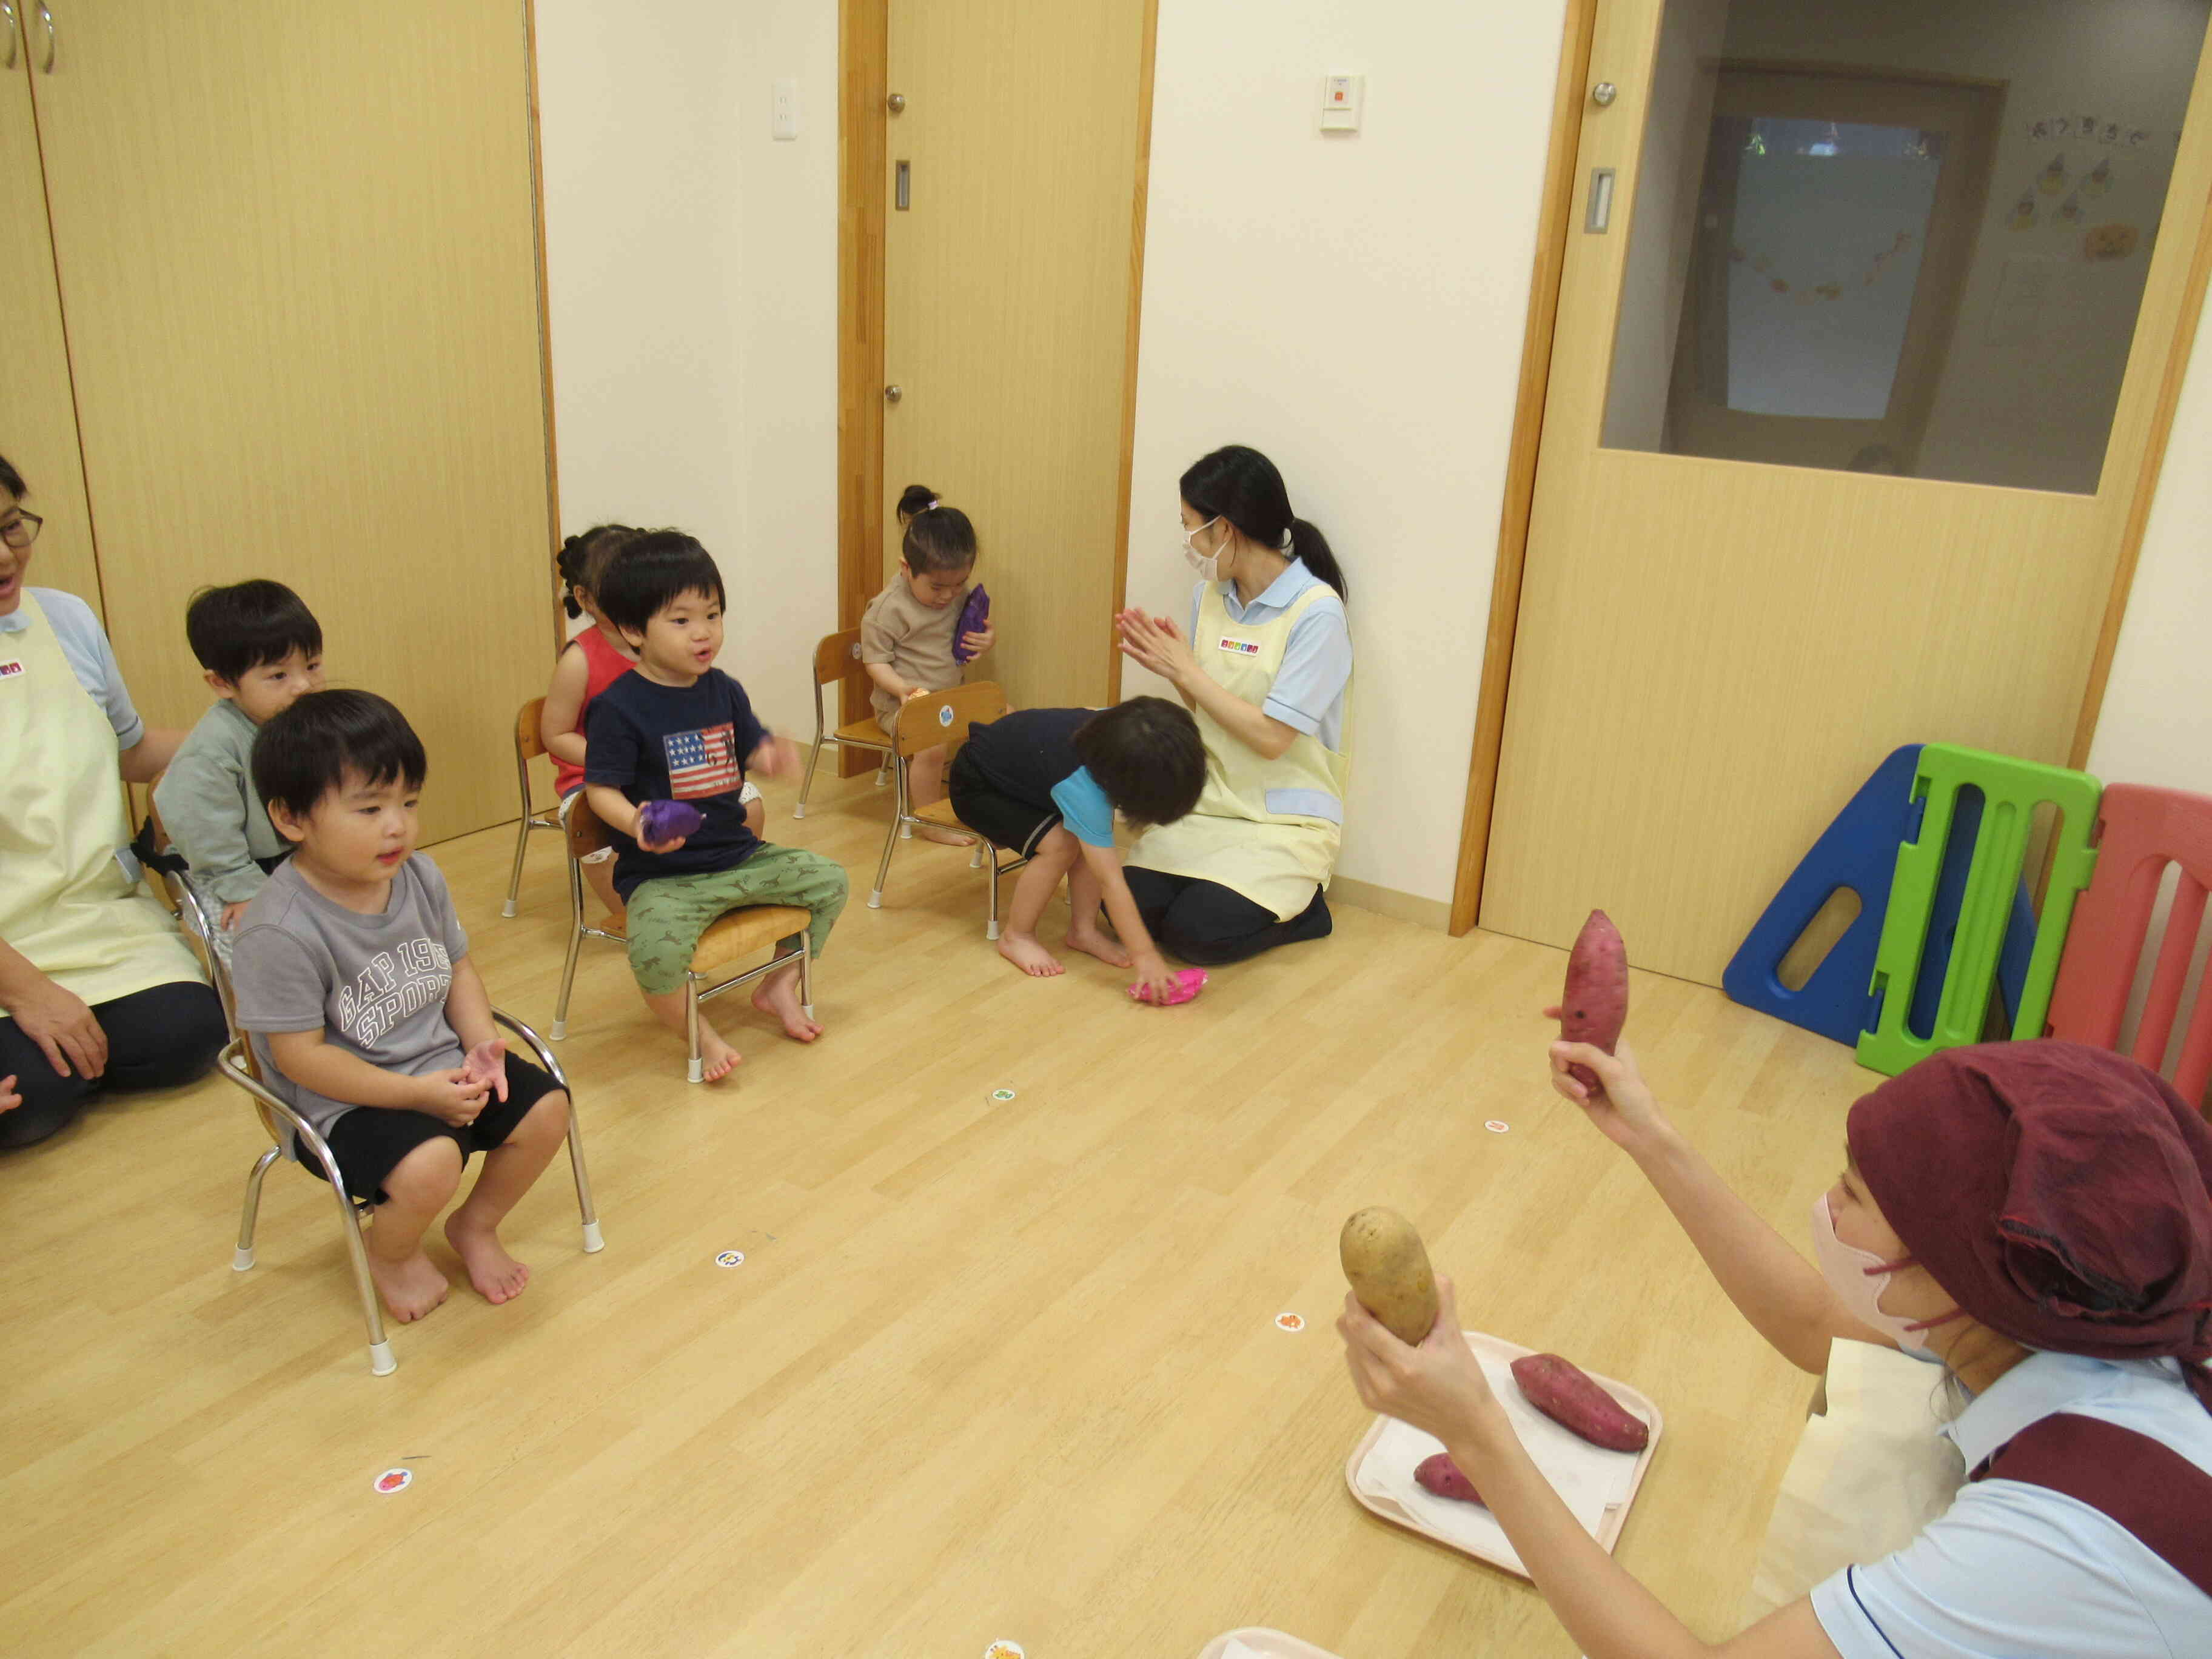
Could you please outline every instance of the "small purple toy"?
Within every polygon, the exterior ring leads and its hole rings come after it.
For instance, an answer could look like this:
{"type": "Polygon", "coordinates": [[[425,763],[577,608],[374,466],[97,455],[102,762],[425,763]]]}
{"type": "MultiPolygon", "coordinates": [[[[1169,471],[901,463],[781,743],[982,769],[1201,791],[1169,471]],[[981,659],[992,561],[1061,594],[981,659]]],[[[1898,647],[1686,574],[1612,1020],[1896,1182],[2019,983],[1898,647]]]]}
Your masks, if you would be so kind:
{"type": "Polygon", "coordinates": [[[952,654],[956,662],[965,665],[974,654],[966,648],[965,641],[966,635],[981,629],[988,619],[991,602],[985,587],[979,582],[971,591],[957,623],[953,635],[952,654]]]}
{"type": "Polygon", "coordinates": [[[657,799],[642,804],[636,820],[636,838],[641,842],[650,842],[658,844],[696,833],[703,823],[703,814],[696,808],[679,800],[657,799]]]}
{"type": "Polygon", "coordinates": [[[1134,1000],[1151,1006],[1180,1006],[1194,999],[1206,986],[1208,976],[1205,970],[1194,968],[1180,970],[1176,975],[1176,989],[1163,997],[1154,997],[1142,981],[1129,987],[1129,995],[1134,1000]]]}

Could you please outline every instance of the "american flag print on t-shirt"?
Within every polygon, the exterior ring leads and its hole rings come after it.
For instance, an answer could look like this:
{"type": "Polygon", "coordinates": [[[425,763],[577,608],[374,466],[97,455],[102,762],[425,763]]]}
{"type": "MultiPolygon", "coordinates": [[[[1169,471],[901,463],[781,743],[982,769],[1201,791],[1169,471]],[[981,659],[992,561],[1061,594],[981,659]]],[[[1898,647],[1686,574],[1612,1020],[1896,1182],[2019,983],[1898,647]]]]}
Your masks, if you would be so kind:
{"type": "Polygon", "coordinates": [[[665,735],[664,744],[672,799],[697,799],[720,794],[740,787],[743,770],[737,753],[733,723],[726,722],[707,729],[665,735]]]}

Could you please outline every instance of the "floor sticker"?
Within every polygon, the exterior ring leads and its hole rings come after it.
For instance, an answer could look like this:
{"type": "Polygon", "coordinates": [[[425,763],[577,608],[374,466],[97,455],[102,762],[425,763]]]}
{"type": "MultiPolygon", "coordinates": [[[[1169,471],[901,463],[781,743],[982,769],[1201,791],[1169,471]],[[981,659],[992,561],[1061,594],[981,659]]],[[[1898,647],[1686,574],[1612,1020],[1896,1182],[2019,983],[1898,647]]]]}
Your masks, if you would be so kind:
{"type": "Polygon", "coordinates": [[[390,1495],[404,1490],[412,1483],[415,1475],[411,1470],[403,1468],[396,1468],[386,1470],[374,1480],[374,1489],[380,1494],[390,1495]]]}
{"type": "Polygon", "coordinates": [[[1504,1121],[1498,1120],[1490,1120],[1486,1121],[1485,1127],[1492,1133],[1508,1133],[1510,1126],[1504,1121]]]}
{"type": "Polygon", "coordinates": [[[1011,1089],[1002,1088],[992,1091],[990,1100],[1000,1103],[1011,1102],[1017,1097],[1016,1091],[1011,1089]]]}
{"type": "Polygon", "coordinates": [[[714,1258],[714,1263],[719,1267],[728,1268],[743,1265],[745,1259],[744,1252],[730,1250],[720,1253],[714,1258]]]}
{"type": "Polygon", "coordinates": [[[1285,1311],[1276,1315],[1273,1322],[1278,1328],[1289,1333],[1301,1332],[1305,1327],[1305,1322],[1302,1316],[1293,1311],[1285,1311]]]}
{"type": "Polygon", "coordinates": [[[1011,1640],[1001,1639],[991,1643],[984,1650],[982,1659],[1026,1659],[1026,1650],[1022,1645],[1011,1640]]]}

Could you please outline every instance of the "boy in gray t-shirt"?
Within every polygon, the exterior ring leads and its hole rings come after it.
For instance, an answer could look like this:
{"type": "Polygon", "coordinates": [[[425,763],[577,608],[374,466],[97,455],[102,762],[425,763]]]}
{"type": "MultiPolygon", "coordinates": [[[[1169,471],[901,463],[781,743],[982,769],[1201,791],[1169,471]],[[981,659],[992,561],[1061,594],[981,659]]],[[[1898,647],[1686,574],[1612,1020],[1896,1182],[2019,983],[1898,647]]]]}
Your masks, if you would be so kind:
{"type": "MultiPolygon", "coordinates": [[[[484,1152],[484,1169],[444,1229],[477,1291],[495,1304],[520,1295],[530,1273],[501,1243],[496,1227],[542,1171],[568,1131],[568,1097],[543,1069],[506,1053],[441,872],[413,848],[425,754],[398,709],[369,692],[321,690],[303,696],[261,726],[252,750],[252,780],[276,829],[295,848],[247,908],[235,942],[233,972],[238,1025],[249,1035],[264,1079],[328,1150],[347,1192],[377,1208],[366,1243],[370,1268],[387,1308],[401,1322],[422,1317],[451,1288],[421,1247],[428,1223],[454,1195],[468,1156],[484,1152]]],[[[327,1178],[320,1157],[295,1133],[293,1152],[306,1168],[327,1178]]]]}

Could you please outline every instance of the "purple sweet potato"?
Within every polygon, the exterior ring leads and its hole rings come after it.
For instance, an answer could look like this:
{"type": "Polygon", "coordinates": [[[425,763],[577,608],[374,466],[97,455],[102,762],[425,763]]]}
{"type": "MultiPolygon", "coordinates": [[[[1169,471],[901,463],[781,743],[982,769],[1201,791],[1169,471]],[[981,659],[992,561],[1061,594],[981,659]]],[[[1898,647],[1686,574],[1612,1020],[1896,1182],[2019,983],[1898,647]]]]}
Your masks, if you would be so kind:
{"type": "Polygon", "coordinates": [[[1414,1471],[1417,1484],[1433,1495],[1480,1504],[1483,1501],[1475,1488],[1456,1465],[1449,1453],[1438,1453],[1424,1460],[1414,1471]]]}
{"type": "Polygon", "coordinates": [[[641,806],[635,827],[638,839],[659,843],[695,833],[702,825],[704,817],[698,809],[682,801],[657,799],[646,802],[641,806]]]}
{"type": "MultiPolygon", "coordinates": [[[[1570,953],[1560,1008],[1560,1034],[1563,1040],[1589,1043],[1612,1054],[1626,1024],[1628,997],[1627,968],[1625,945],[1618,930],[1601,909],[1591,911],[1570,953]]],[[[1601,1087],[1596,1074],[1587,1066],[1574,1064],[1568,1068],[1574,1078],[1595,1092],[1601,1087]]]]}
{"type": "Polygon", "coordinates": [[[1607,1449],[1627,1452],[1641,1451],[1649,1443],[1650,1427],[1630,1413],[1590,1377],[1565,1358],[1554,1354],[1534,1354],[1517,1358],[1510,1369],[1524,1397],[1539,1411],[1587,1441],[1607,1449]]]}

